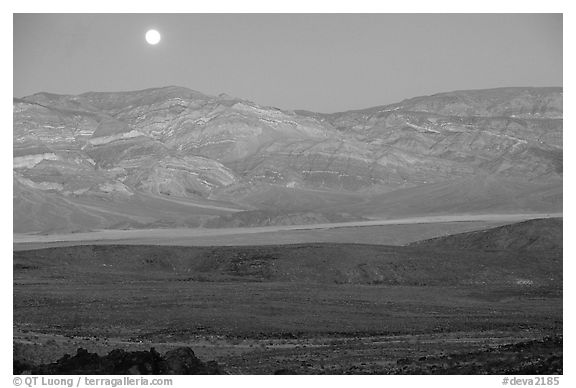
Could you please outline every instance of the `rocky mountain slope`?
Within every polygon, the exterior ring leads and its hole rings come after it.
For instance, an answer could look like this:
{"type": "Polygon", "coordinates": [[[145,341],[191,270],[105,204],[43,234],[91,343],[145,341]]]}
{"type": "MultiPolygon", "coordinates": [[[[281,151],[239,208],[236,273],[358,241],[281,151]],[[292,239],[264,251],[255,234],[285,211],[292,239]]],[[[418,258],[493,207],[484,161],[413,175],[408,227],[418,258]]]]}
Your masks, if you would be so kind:
{"type": "Polygon", "coordinates": [[[562,210],[562,88],[511,88],[454,92],[410,99],[396,104],[333,114],[281,110],[225,95],[210,96],[181,87],[167,87],[131,92],[82,94],[77,96],[42,93],[14,100],[13,134],[14,166],[14,232],[20,233],[142,227],[265,225],[273,223],[308,222],[434,214],[505,212],[554,212],[562,210]]]}
{"type": "Polygon", "coordinates": [[[519,251],[536,250],[561,251],[563,244],[563,223],[562,219],[556,218],[548,219],[536,219],[490,229],[472,232],[461,233],[443,237],[420,241],[409,245],[416,247],[435,248],[450,250],[456,249],[461,250],[514,250],[519,251]]]}

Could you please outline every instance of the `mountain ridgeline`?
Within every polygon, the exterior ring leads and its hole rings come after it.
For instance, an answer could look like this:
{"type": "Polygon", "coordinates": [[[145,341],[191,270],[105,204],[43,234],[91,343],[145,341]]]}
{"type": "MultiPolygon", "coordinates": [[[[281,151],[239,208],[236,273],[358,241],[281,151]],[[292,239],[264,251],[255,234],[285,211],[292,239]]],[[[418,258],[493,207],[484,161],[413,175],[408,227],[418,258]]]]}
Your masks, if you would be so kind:
{"type": "Polygon", "coordinates": [[[509,88],[451,92],[410,99],[395,104],[332,114],[283,110],[224,95],[210,96],[181,87],[169,87],[130,92],[102,93],[92,92],[74,96],[43,93],[13,100],[14,233],[42,232],[46,233],[84,231],[98,229],[168,227],[216,227],[325,222],[409,216],[456,214],[555,212],[562,211],[562,88],[509,88]]]}

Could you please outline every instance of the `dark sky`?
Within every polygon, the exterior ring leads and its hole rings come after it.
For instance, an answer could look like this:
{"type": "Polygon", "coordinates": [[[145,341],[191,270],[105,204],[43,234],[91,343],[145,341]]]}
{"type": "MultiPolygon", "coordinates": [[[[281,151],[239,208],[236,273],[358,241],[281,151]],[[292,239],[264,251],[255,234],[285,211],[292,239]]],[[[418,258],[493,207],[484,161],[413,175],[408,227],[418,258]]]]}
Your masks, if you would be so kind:
{"type": "Polygon", "coordinates": [[[14,96],[20,97],[42,91],[71,94],[93,91],[119,91],[171,85],[183,86],[209,94],[225,93],[285,109],[305,109],[322,112],[332,112],[397,102],[405,98],[461,89],[473,89],[509,86],[562,86],[562,16],[558,14],[221,14],[16,14],[14,18],[14,96]],[[160,31],[163,40],[156,46],[149,46],[144,39],[145,31],[153,27],[160,31]]]}

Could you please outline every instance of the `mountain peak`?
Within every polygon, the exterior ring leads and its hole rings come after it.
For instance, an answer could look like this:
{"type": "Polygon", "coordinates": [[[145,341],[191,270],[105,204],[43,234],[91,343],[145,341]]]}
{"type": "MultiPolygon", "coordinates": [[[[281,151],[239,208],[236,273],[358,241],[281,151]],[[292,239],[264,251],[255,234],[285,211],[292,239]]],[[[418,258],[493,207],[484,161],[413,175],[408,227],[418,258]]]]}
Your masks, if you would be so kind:
{"type": "MultiPolygon", "coordinates": [[[[107,228],[118,224],[136,226],[158,222],[163,225],[200,226],[217,217],[247,209],[264,215],[273,210],[283,211],[274,220],[350,219],[462,212],[558,211],[562,205],[562,92],[556,88],[514,88],[450,92],[406,100],[392,105],[326,115],[307,111],[289,112],[225,95],[214,97],[182,87],[172,86],[127,92],[89,92],[76,96],[42,93],[14,101],[14,172],[18,185],[15,189],[15,218],[19,231],[86,228],[107,228]],[[38,206],[38,216],[32,220],[19,212],[30,213],[30,207],[38,206]],[[481,177],[486,184],[470,184],[470,177],[481,177]],[[87,209],[101,209],[105,216],[96,216],[87,209]],[[307,217],[312,212],[321,216],[307,217]]],[[[253,218],[231,217],[229,222],[253,218]]]]}

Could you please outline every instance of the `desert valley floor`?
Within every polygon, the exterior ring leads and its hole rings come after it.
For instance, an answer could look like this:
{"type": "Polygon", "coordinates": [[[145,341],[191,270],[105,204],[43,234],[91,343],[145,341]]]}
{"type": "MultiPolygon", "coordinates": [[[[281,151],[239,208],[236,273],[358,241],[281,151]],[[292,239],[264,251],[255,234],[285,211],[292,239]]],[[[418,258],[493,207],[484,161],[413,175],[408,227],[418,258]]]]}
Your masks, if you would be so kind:
{"type": "MultiPolygon", "coordinates": [[[[164,245],[131,245],[129,240],[116,241],[56,242],[29,245],[30,241],[14,245],[14,360],[20,371],[55,362],[66,353],[74,355],[78,347],[104,356],[113,349],[166,351],[188,345],[201,360],[215,360],[224,373],[251,374],[290,373],[299,374],[368,373],[393,374],[562,373],[562,218],[548,218],[512,223],[501,220],[355,227],[290,232],[313,235],[318,241],[269,246],[261,236],[250,245],[236,246],[229,236],[207,237],[202,246],[164,245]],[[355,235],[370,236],[392,236],[385,245],[335,242],[355,229],[363,230],[355,235]],[[405,240],[394,240],[394,229],[405,240]]],[[[61,373],[88,373],[81,369],[61,373]]]]}

